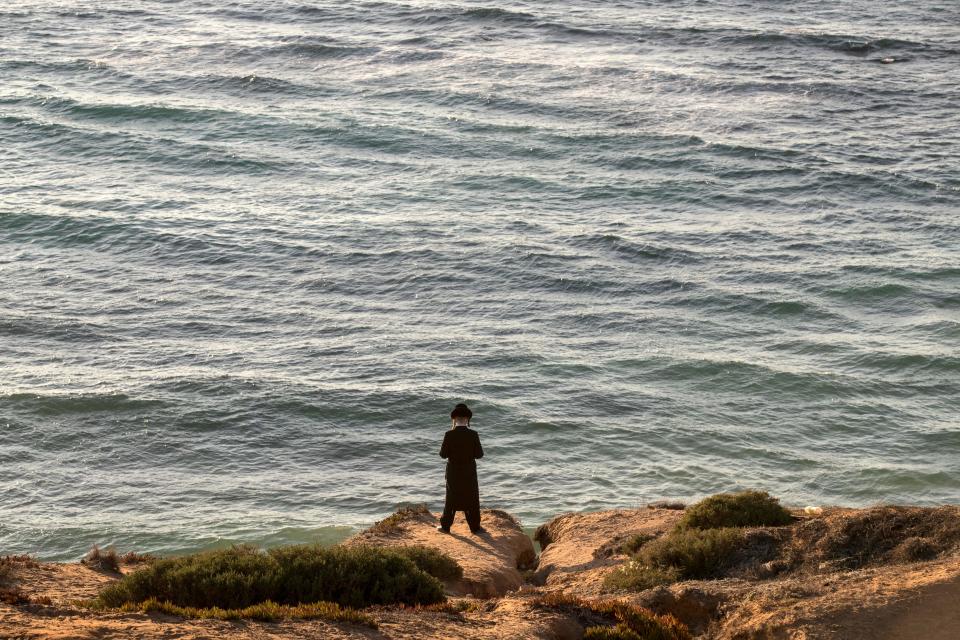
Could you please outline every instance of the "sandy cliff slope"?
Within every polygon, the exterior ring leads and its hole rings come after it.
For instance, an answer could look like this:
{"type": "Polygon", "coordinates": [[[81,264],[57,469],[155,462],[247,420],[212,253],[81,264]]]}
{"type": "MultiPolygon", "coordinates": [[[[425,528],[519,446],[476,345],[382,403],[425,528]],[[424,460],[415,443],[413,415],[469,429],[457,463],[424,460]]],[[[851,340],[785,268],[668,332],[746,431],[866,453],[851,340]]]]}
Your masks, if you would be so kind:
{"type": "Polygon", "coordinates": [[[836,509],[777,528],[756,528],[755,538],[768,543],[718,579],[684,581],[635,592],[609,592],[603,579],[628,561],[620,545],[640,533],[650,538],[669,534],[683,512],[665,508],[602,511],[561,515],[539,529],[538,537],[544,547],[537,567],[532,544],[509,513],[484,511],[485,535],[472,536],[462,522],[455,525],[450,536],[436,531],[437,516],[424,509],[406,509],[349,540],[347,544],[434,546],[456,559],[464,569],[464,578],[446,585],[453,606],[431,610],[381,606],[366,610],[379,628],[317,620],[275,622],[189,620],[161,614],[94,613],[77,604],[120,576],[77,564],[40,563],[26,558],[9,561],[5,589],[0,592],[0,638],[71,639],[135,638],[184,640],[321,638],[342,639],[536,638],[562,640],[581,638],[587,623],[578,607],[546,606],[541,597],[558,594],[595,601],[617,598],[674,616],[689,626],[695,637],[714,640],[960,640],[960,508],[945,507],[937,509],[902,508],[836,509]]]}
{"type": "Polygon", "coordinates": [[[369,544],[378,546],[423,545],[439,548],[456,560],[464,570],[464,579],[446,585],[450,595],[486,597],[500,596],[517,589],[523,584],[522,570],[533,566],[536,561],[536,554],[531,540],[522,530],[518,521],[506,512],[497,510],[481,510],[482,525],[486,532],[478,535],[473,535],[461,517],[454,521],[450,534],[438,531],[439,516],[424,509],[406,509],[348,540],[346,544],[369,544]]]}

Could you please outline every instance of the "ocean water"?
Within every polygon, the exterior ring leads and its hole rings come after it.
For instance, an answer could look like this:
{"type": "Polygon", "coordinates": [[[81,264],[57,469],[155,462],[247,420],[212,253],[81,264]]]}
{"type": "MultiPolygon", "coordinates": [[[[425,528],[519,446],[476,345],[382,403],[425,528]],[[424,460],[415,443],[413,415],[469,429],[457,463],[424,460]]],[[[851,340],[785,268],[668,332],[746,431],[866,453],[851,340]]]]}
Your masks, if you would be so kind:
{"type": "Polygon", "coordinates": [[[437,454],[453,403],[471,403],[487,455],[479,464],[482,503],[509,510],[531,526],[563,511],[636,506],[661,497],[691,500],[719,491],[761,487],[789,504],[958,503],[960,491],[960,7],[955,1],[656,1],[7,0],[0,12],[0,551],[74,560],[93,543],[172,554],[244,541],[265,545],[340,538],[408,503],[443,504],[443,462],[437,454]]]}

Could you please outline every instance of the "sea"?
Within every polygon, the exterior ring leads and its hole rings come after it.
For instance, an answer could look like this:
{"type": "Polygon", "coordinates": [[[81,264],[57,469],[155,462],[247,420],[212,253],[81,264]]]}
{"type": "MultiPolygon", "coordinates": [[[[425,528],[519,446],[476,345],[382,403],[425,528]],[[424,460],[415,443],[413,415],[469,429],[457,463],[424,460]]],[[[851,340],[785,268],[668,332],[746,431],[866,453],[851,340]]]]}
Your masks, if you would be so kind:
{"type": "Polygon", "coordinates": [[[487,456],[478,463],[482,504],[514,513],[529,529],[563,512],[642,506],[657,499],[692,501],[717,492],[759,488],[790,506],[959,503],[960,483],[960,4],[953,0],[796,0],[5,0],[0,7],[0,553],[31,553],[44,560],[77,560],[92,544],[165,555],[227,546],[335,542],[407,505],[443,506],[444,462],[437,453],[454,403],[469,403],[487,456]]]}

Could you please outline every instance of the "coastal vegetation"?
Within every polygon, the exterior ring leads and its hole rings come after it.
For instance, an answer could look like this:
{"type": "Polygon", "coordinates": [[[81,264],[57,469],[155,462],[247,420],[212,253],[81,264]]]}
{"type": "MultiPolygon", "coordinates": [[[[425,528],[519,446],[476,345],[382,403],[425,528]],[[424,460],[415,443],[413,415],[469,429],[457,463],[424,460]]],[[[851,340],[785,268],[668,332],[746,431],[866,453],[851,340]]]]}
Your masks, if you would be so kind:
{"type": "Polygon", "coordinates": [[[658,537],[640,533],[628,538],[618,548],[630,558],[624,565],[606,576],[604,586],[609,590],[638,591],[686,579],[713,579],[731,575],[769,577],[778,573],[803,570],[810,572],[857,569],[861,567],[930,560],[960,548],[960,511],[955,507],[928,508],[884,506],[845,513],[839,510],[823,517],[800,519],[794,517],[766,492],[749,491],[711,496],[688,508],[672,530],[658,537]]]}
{"type": "Polygon", "coordinates": [[[608,574],[604,583],[606,588],[612,590],[641,590],[686,579],[705,579],[718,578],[739,559],[737,554],[756,542],[756,537],[746,535],[745,527],[777,527],[793,522],[793,517],[776,499],[765,492],[754,491],[713,495],[687,508],[673,530],[658,538],[643,533],[632,537],[623,543],[621,550],[632,558],[622,567],[608,574]]]}
{"type": "Polygon", "coordinates": [[[120,558],[114,547],[109,547],[102,549],[95,543],[83,558],[80,563],[95,569],[119,572],[120,558]]]}
{"type": "Polygon", "coordinates": [[[395,535],[401,533],[402,529],[401,525],[406,522],[413,520],[432,520],[433,517],[426,505],[421,504],[419,505],[407,506],[401,507],[394,513],[380,521],[375,522],[367,531],[372,534],[379,535],[395,535]]]}
{"type": "Polygon", "coordinates": [[[586,626],[584,638],[598,640],[688,640],[692,638],[688,628],[671,615],[662,615],[656,614],[645,608],[619,600],[591,600],[555,592],[540,596],[533,600],[533,606],[558,610],[573,614],[586,626]]]}
{"type": "Polygon", "coordinates": [[[376,548],[365,546],[343,546],[297,545],[263,551],[249,546],[236,546],[228,549],[157,560],[106,587],[92,604],[93,608],[116,608],[162,610],[179,615],[228,619],[239,617],[324,617],[328,614],[340,616],[341,607],[356,608],[386,604],[425,605],[443,602],[445,598],[440,580],[462,576],[462,570],[457,563],[437,550],[421,547],[376,548]],[[337,605],[334,609],[317,603],[337,605]]]}
{"type": "Polygon", "coordinates": [[[722,493],[711,496],[687,508],[676,526],[677,530],[694,529],[713,529],[727,527],[781,526],[792,523],[793,515],[779,504],[779,500],[762,491],[746,491],[737,493],[722,493]]]}
{"type": "MultiPolygon", "coordinates": [[[[492,533],[481,546],[471,537],[436,533],[436,521],[413,511],[386,536],[371,540],[359,534],[339,547],[297,546],[266,551],[244,546],[178,558],[157,559],[136,554],[114,554],[109,547],[91,550],[84,563],[41,563],[29,556],[0,556],[0,602],[4,608],[0,637],[15,637],[45,629],[67,638],[88,634],[92,624],[118,637],[152,637],[160,629],[220,638],[259,637],[265,632],[287,637],[315,632],[322,627],[298,621],[320,619],[325,637],[370,635],[369,629],[433,639],[477,634],[486,638],[534,636],[541,628],[591,640],[690,640],[693,634],[729,639],[754,629],[776,637],[833,624],[841,610],[854,613],[842,637],[877,638],[890,616],[912,616],[912,625],[930,620],[930,630],[951,623],[960,564],[960,507],[880,507],[857,509],[834,507],[796,512],[789,526],[676,526],[685,513],[659,508],[564,514],[542,527],[554,540],[541,558],[541,574],[518,590],[506,577],[517,572],[529,541],[516,521],[485,511],[485,522],[492,533]],[[616,588],[639,591],[627,601],[604,597],[596,579],[601,571],[616,588]],[[128,576],[99,567],[115,555],[128,576]],[[873,619],[856,613],[871,608],[885,613],[873,619]],[[810,615],[799,621],[794,613],[800,605],[810,615]],[[283,625],[265,627],[255,623],[284,621],[283,625]],[[101,592],[94,601],[76,600],[101,592]],[[439,589],[439,578],[451,581],[439,589]]],[[[714,502],[710,525],[732,522],[714,502]]],[[[733,511],[742,510],[737,500],[723,500],[733,511]]]]}
{"type": "Polygon", "coordinates": [[[392,547],[391,551],[409,559],[421,570],[434,577],[444,581],[463,578],[463,569],[454,559],[434,548],[420,545],[408,546],[392,547]]]}
{"type": "Polygon", "coordinates": [[[642,547],[647,543],[655,539],[657,536],[647,533],[639,533],[631,536],[621,543],[617,550],[624,555],[633,555],[642,547]]]}
{"type": "MultiPolygon", "coordinates": [[[[244,619],[271,622],[287,619],[322,619],[333,622],[343,622],[364,625],[376,628],[377,624],[373,618],[355,609],[328,602],[292,605],[282,605],[271,601],[267,601],[241,608],[201,607],[203,608],[178,606],[167,601],[160,601],[155,598],[150,598],[144,601],[135,603],[126,603],[114,609],[124,612],[159,613],[193,619],[237,620],[244,619]]],[[[96,601],[89,607],[96,611],[101,611],[111,609],[96,601]]]]}
{"type": "Polygon", "coordinates": [[[822,566],[839,569],[856,569],[867,566],[931,560],[950,552],[960,550],[960,509],[950,506],[931,508],[896,506],[880,506],[854,512],[842,513],[834,517],[817,518],[804,522],[797,526],[782,553],[784,563],[793,569],[818,567],[822,566]]]}
{"type": "MultiPolygon", "coordinates": [[[[0,557],[0,603],[12,605],[30,604],[31,598],[16,585],[16,574],[18,568],[34,568],[38,566],[36,559],[29,555],[6,555],[0,557]]],[[[41,604],[47,600],[41,598],[41,604]]]]}
{"type": "Polygon", "coordinates": [[[682,579],[705,579],[718,577],[736,550],[741,547],[745,539],[742,529],[728,527],[715,529],[698,529],[680,530],[652,541],[640,548],[633,558],[644,566],[652,567],[666,574],[677,575],[682,579]]]}

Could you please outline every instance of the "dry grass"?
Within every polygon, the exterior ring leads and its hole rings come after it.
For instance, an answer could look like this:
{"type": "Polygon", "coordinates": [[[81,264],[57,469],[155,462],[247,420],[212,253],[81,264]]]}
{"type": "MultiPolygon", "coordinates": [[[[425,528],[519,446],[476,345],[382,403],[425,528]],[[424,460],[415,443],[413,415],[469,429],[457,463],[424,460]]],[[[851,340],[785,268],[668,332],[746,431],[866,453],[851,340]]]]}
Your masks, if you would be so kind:
{"type": "Polygon", "coordinates": [[[882,506],[858,511],[836,513],[806,521],[794,528],[793,535],[783,552],[783,560],[793,569],[818,569],[825,568],[853,569],[868,566],[929,560],[960,550],[960,507],[941,507],[935,508],[882,506]]]}
{"type": "Polygon", "coordinates": [[[80,562],[83,564],[96,570],[105,570],[115,572],[119,572],[119,567],[120,559],[116,551],[112,546],[102,550],[95,543],[80,562]]]}
{"type": "Polygon", "coordinates": [[[658,509],[681,510],[686,510],[686,504],[679,501],[662,500],[649,503],[647,506],[648,509],[658,509]]]}
{"type": "Polygon", "coordinates": [[[18,588],[0,588],[0,603],[17,606],[18,605],[30,604],[30,598],[18,588]]]}
{"type": "Polygon", "coordinates": [[[36,559],[29,555],[8,555],[4,556],[0,556],[0,586],[3,586],[13,579],[17,567],[35,567],[39,565],[36,559]]]}
{"type": "Polygon", "coordinates": [[[576,616],[595,638],[635,638],[631,635],[597,635],[603,634],[631,632],[643,640],[691,640],[692,637],[687,627],[670,615],[658,615],[642,607],[618,600],[589,600],[558,593],[551,593],[534,598],[531,602],[534,606],[561,610],[576,616]]]}
{"type": "Polygon", "coordinates": [[[268,601],[241,608],[203,607],[205,608],[179,606],[166,601],[151,598],[142,602],[125,604],[115,609],[110,609],[95,601],[87,604],[91,609],[101,611],[116,610],[126,612],[159,613],[190,619],[202,619],[235,620],[246,619],[270,622],[291,619],[322,619],[333,622],[345,622],[377,628],[377,623],[373,618],[352,608],[345,608],[333,603],[327,602],[293,605],[283,605],[268,601]]]}
{"type": "Polygon", "coordinates": [[[159,559],[151,554],[145,554],[129,551],[119,556],[120,563],[125,564],[135,564],[150,563],[159,559]]]}
{"type": "Polygon", "coordinates": [[[415,611],[420,611],[437,612],[453,614],[460,614],[466,612],[476,612],[485,610],[490,601],[480,600],[470,600],[458,599],[456,600],[449,600],[445,602],[428,605],[407,606],[405,605],[395,605],[395,607],[402,609],[409,609],[415,611]]]}
{"type": "Polygon", "coordinates": [[[429,510],[425,504],[402,507],[395,513],[380,521],[375,522],[365,533],[383,536],[387,536],[396,535],[402,532],[402,524],[410,520],[421,520],[428,519],[433,522],[434,516],[429,510]]]}
{"type": "Polygon", "coordinates": [[[35,596],[30,598],[31,603],[46,606],[53,606],[53,602],[51,598],[45,594],[41,596],[35,596]]]}
{"type": "MultiPolygon", "coordinates": [[[[23,555],[13,555],[11,556],[0,556],[0,587],[6,587],[16,576],[17,568],[31,568],[40,565],[33,556],[23,555]]],[[[21,593],[15,589],[7,589],[8,593],[5,597],[7,600],[16,599],[11,593],[21,593]]]]}
{"type": "Polygon", "coordinates": [[[644,638],[624,624],[619,624],[613,627],[607,627],[597,626],[586,628],[584,635],[584,640],[646,640],[644,638]]]}
{"type": "Polygon", "coordinates": [[[16,569],[20,567],[36,567],[39,563],[30,555],[7,555],[0,557],[0,603],[12,605],[22,605],[31,603],[30,597],[19,588],[11,585],[16,576],[16,569]]]}

